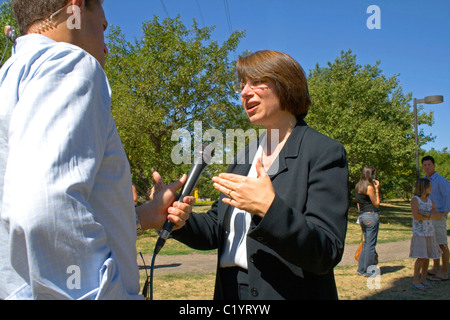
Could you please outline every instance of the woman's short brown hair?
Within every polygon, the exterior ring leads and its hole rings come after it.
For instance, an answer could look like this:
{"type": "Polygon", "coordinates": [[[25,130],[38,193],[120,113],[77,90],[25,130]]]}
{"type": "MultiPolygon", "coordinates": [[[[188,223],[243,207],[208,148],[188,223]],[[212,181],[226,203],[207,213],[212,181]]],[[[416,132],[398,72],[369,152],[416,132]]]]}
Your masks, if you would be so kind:
{"type": "Polygon", "coordinates": [[[239,81],[243,82],[256,79],[268,79],[272,81],[276,84],[278,98],[280,99],[281,109],[290,112],[298,119],[302,119],[306,116],[311,105],[311,101],[308,88],[306,76],[300,64],[287,54],[281,52],[269,50],[262,50],[244,57],[239,57],[237,64],[237,72],[239,81]]]}

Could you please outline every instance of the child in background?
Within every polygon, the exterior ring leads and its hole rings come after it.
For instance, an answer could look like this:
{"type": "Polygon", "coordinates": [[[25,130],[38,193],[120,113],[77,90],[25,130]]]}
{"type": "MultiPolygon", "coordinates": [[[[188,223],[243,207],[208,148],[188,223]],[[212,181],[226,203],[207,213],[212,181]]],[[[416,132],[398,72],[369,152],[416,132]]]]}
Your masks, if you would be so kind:
{"type": "Polygon", "coordinates": [[[417,259],[414,266],[414,274],[412,286],[413,290],[423,291],[432,287],[426,280],[427,272],[429,264],[429,259],[433,259],[440,258],[442,253],[435,239],[435,231],[431,219],[440,219],[441,215],[437,210],[433,201],[427,197],[431,194],[431,182],[427,179],[420,179],[416,182],[414,194],[416,194],[411,201],[411,208],[413,216],[413,223],[412,227],[413,235],[411,240],[410,253],[409,257],[417,259]]]}

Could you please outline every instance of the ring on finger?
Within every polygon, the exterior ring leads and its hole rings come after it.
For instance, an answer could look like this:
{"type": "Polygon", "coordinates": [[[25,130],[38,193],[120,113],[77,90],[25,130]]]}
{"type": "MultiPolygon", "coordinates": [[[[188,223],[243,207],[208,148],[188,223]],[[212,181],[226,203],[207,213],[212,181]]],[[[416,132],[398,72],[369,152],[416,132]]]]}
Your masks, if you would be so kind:
{"type": "Polygon", "coordinates": [[[232,199],[231,194],[234,190],[230,190],[228,193],[228,197],[231,199],[232,199]]]}

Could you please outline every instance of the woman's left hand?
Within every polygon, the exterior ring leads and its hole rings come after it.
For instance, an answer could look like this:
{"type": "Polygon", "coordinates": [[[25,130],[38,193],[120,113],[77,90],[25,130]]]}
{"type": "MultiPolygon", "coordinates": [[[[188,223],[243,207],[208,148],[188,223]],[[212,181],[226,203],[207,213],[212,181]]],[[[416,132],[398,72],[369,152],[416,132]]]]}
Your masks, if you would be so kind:
{"type": "Polygon", "coordinates": [[[275,197],[275,192],[270,178],[267,174],[261,162],[258,158],[256,166],[257,178],[251,178],[235,174],[223,173],[216,177],[213,178],[214,186],[219,191],[228,196],[228,198],[223,198],[223,202],[236,208],[244,210],[254,215],[260,216],[262,218],[264,217],[271,205],[275,197]]]}

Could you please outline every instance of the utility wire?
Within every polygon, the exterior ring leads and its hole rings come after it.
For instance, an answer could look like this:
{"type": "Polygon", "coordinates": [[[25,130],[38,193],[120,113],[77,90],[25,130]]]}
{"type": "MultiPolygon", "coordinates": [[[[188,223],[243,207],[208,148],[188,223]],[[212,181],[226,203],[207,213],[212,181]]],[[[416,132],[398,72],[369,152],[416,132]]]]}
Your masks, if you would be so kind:
{"type": "Polygon", "coordinates": [[[233,27],[232,26],[230,13],[229,8],[228,1],[226,0],[224,0],[225,11],[226,13],[228,25],[230,33],[230,35],[233,31],[233,27]]]}
{"type": "Polygon", "coordinates": [[[205,27],[205,23],[201,8],[199,3],[198,0],[196,0],[196,2],[199,12],[200,16],[203,26],[204,27],[205,27]]]}
{"type": "Polygon", "coordinates": [[[160,0],[160,1],[162,5],[164,10],[167,17],[168,18],[170,18],[168,11],[165,5],[163,0],[160,0]]]}

